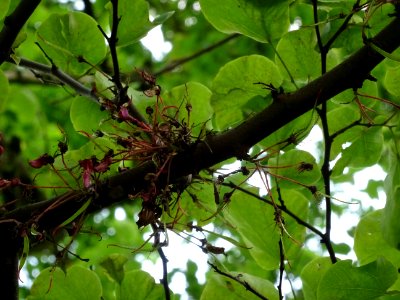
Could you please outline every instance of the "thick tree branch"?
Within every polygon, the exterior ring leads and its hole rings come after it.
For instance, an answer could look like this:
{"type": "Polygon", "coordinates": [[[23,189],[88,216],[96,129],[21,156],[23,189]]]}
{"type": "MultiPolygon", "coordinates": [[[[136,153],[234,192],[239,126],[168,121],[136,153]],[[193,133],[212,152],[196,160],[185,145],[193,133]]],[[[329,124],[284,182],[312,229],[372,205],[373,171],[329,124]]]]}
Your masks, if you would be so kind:
{"type": "Polygon", "coordinates": [[[4,21],[4,26],[0,34],[0,65],[7,60],[12,50],[12,46],[18,34],[31,15],[42,0],[22,0],[11,15],[7,16],[4,21]]]}
{"type": "MultiPolygon", "coordinates": [[[[347,89],[361,86],[373,68],[383,60],[383,56],[373,51],[367,44],[338,66],[294,93],[277,95],[273,103],[262,111],[247,120],[235,128],[219,134],[208,135],[205,140],[194,144],[190,149],[174,156],[170,166],[170,174],[160,174],[158,183],[162,186],[168,181],[172,183],[183,176],[197,173],[201,170],[232,157],[244,158],[250,147],[309,110],[347,89]]],[[[146,174],[155,172],[157,168],[153,162],[149,161],[135,168],[113,176],[97,187],[96,191],[98,196],[94,198],[89,208],[91,212],[127,199],[128,194],[136,195],[150,184],[146,179],[146,174]]],[[[53,228],[69,217],[83,205],[81,198],[85,195],[85,191],[76,191],[67,193],[52,200],[53,203],[63,198],[63,202],[50,210],[41,218],[38,224],[43,229],[53,228]]],[[[373,42],[385,51],[390,53],[400,46],[400,19],[396,18],[374,38],[373,42]]],[[[37,204],[9,212],[3,215],[2,219],[14,218],[21,222],[27,221],[40,209],[42,210],[47,207],[49,202],[43,202],[43,206],[37,204]]]]}
{"type": "Polygon", "coordinates": [[[18,228],[18,224],[10,219],[10,222],[4,222],[0,223],[0,232],[2,239],[2,245],[0,248],[0,262],[2,279],[0,281],[0,287],[2,295],[2,299],[18,300],[18,266],[19,250],[21,242],[19,236],[18,228]]]}

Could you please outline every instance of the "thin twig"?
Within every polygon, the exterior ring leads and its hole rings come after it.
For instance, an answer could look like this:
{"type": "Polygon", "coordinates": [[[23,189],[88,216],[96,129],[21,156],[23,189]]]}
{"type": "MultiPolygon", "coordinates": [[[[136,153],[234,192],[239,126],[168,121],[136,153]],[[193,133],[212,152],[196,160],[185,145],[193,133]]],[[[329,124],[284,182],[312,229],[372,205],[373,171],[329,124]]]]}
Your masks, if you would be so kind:
{"type": "Polygon", "coordinates": [[[221,275],[231,279],[237,282],[243,286],[245,287],[245,289],[261,299],[266,300],[268,300],[268,298],[262,295],[253,288],[251,287],[249,283],[241,279],[240,280],[240,276],[234,276],[221,270],[215,265],[208,261],[207,263],[208,263],[215,272],[221,275]]]}
{"type": "Polygon", "coordinates": [[[326,214],[325,219],[326,225],[325,232],[324,236],[322,240],[326,246],[332,262],[333,264],[337,261],[333,247],[330,239],[331,225],[332,227],[331,220],[332,211],[331,202],[330,175],[331,173],[329,164],[330,162],[330,156],[331,152],[332,140],[330,137],[328,124],[327,115],[326,103],[323,103],[321,109],[316,109],[320,117],[321,121],[324,139],[324,158],[321,170],[325,188],[325,200],[326,214]]]}
{"type": "Polygon", "coordinates": [[[158,247],[158,249],[157,250],[162,261],[163,267],[163,278],[160,280],[163,286],[165,294],[165,298],[166,300],[170,300],[171,299],[169,286],[168,281],[168,271],[167,266],[168,260],[165,255],[163,251],[162,247],[158,247]]]}
{"type": "MultiPolygon", "coordinates": [[[[125,103],[129,103],[131,100],[127,94],[128,86],[124,87],[121,81],[121,78],[117,53],[117,45],[118,39],[117,35],[118,31],[118,26],[121,18],[118,14],[118,0],[111,0],[112,6],[112,17],[113,17],[111,33],[110,37],[107,35],[100,25],[97,26],[107,41],[109,46],[113,65],[113,69],[114,73],[112,79],[117,89],[115,93],[116,97],[116,104],[118,107],[125,103]]],[[[129,111],[131,115],[140,121],[144,123],[148,123],[145,117],[139,112],[135,106],[131,103],[129,106],[129,111]]]]}
{"type": "MultiPolygon", "coordinates": [[[[72,77],[64,72],[55,65],[50,66],[33,61],[27,59],[21,58],[18,66],[24,67],[47,74],[54,76],[64,84],[74,89],[76,93],[82,96],[86,97],[99,104],[100,104],[100,98],[94,93],[92,89],[85,86],[77,80],[72,77]]],[[[130,114],[142,122],[147,124],[147,121],[142,114],[138,111],[136,107],[131,104],[128,108],[130,114]]],[[[15,63],[13,60],[9,60],[10,63],[15,63]]]]}
{"type": "Polygon", "coordinates": [[[116,48],[118,40],[117,34],[118,30],[118,26],[121,19],[121,18],[118,14],[118,0],[111,0],[112,6],[112,25],[111,36],[106,38],[108,42],[112,59],[114,72],[113,81],[116,85],[118,91],[122,91],[123,88],[120,77],[119,63],[116,48]]]}
{"type": "Polygon", "coordinates": [[[84,96],[98,103],[99,103],[99,98],[93,93],[91,89],[85,86],[75,79],[69,75],[65,73],[56,66],[54,65],[50,66],[33,61],[27,59],[21,58],[18,66],[24,67],[44,73],[52,75],[58,79],[63,83],[69,86],[74,89],[77,94],[84,96]]]}
{"type": "MultiPolygon", "coordinates": [[[[331,196],[330,183],[330,166],[329,166],[332,141],[329,135],[329,130],[327,116],[327,106],[326,102],[323,102],[320,109],[316,109],[319,115],[321,120],[322,129],[324,137],[324,158],[322,166],[321,171],[323,178],[325,189],[325,200],[326,214],[325,218],[326,224],[325,233],[322,240],[326,246],[332,262],[333,264],[337,261],[330,238],[331,226],[331,219],[332,211],[330,194],[331,196]]],[[[326,62],[327,54],[330,49],[323,46],[322,40],[320,31],[319,26],[315,26],[316,35],[321,58],[321,72],[323,76],[326,72],[326,62]]],[[[318,7],[317,0],[312,0],[313,7],[313,11],[314,21],[317,25],[319,21],[318,16],[318,7]]]]}
{"type": "MultiPolygon", "coordinates": [[[[315,28],[315,30],[317,38],[318,47],[320,51],[321,57],[321,65],[322,73],[323,75],[326,71],[326,54],[327,54],[324,46],[323,45],[320,30],[318,25],[316,25],[315,28]]],[[[318,1],[316,0],[312,0],[313,10],[314,23],[317,24],[319,23],[318,14],[318,1]]]]}
{"type": "Polygon", "coordinates": [[[221,46],[231,40],[238,37],[240,35],[238,34],[233,34],[219,41],[214,44],[202,49],[195,53],[186,57],[178,59],[172,62],[154,74],[156,76],[166,73],[173,70],[177,67],[197,58],[202,55],[212,51],[213,50],[221,46]]]}
{"type": "Polygon", "coordinates": [[[283,247],[282,236],[279,240],[279,248],[280,258],[279,277],[278,291],[279,293],[279,299],[284,299],[283,296],[282,290],[283,274],[285,270],[284,261],[284,251],[283,247]]]}
{"type": "Polygon", "coordinates": [[[165,297],[166,300],[170,300],[171,298],[169,286],[168,281],[168,268],[167,263],[168,265],[168,260],[165,255],[162,248],[165,244],[160,242],[160,229],[155,222],[151,224],[154,234],[154,247],[156,247],[159,255],[162,261],[163,269],[163,277],[160,281],[162,284],[164,289],[165,297]]]}

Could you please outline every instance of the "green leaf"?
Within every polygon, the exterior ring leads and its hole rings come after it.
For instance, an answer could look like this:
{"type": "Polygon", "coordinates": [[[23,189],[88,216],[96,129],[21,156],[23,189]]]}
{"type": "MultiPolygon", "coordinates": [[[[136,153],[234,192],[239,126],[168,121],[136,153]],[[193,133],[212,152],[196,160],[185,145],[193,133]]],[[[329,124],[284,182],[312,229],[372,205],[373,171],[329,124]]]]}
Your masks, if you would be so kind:
{"type": "MultiPolygon", "coordinates": [[[[117,46],[126,46],[138,41],[145,36],[151,29],[164,22],[173,15],[174,12],[168,12],[158,16],[151,22],[149,19],[149,5],[147,1],[141,0],[137,0],[133,1],[129,0],[118,0],[118,13],[120,20],[118,27],[117,37],[118,39],[117,46]]],[[[110,18],[110,28],[112,25],[112,6],[109,2],[110,18]]]]}
{"type": "MultiPolygon", "coordinates": [[[[4,20],[2,19],[7,15],[9,6],[10,4],[10,0],[2,0],[0,3],[0,20],[4,20]]],[[[4,24],[0,24],[2,25],[4,24]]],[[[1,26],[0,27],[1,29],[1,26]]]]}
{"type": "Polygon", "coordinates": [[[164,292],[163,288],[160,284],[156,284],[153,278],[147,273],[143,271],[139,270],[134,270],[125,273],[125,276],[122,282],[120,290],[120,295],[119,299],[124,300],[158,300],[164,298],[164,292]]]}
{"type": "Polygon", "coordinates": [[[392,94],[396,96],[400,96],[400,85],[398,84],[400,80],[400,66],[398,66],[394,68],[387,68],[385,73],[384,84],[385,88],[392,94]]]}
{"type": "MultiPolygon", "coordinates": [[[[211,92],[207,87],[199,83],[193,82],[189,82],[186,84],[175,87],[163,96],[163,99],[166,105],[176,105],[179,109],[179,119],[190,123],[187,125],[192,126],[192,136],[196,137],[200,134],[201,130],[207,129],[212,130],[211,119],[213,111],[210,104],[211,92]],[[186,108],[187,104],[191,106],[190,119],[186,108]],[[203,125],[203,124],[205,124],[205,129],[203,125]]],[[[175,111],[174,109],[171,117],[174,117],[175,111]]]]}
{"type": "Polygon", "coordinates": [[[332,263],[329,257],[318,257],[313,260],[306,265],[303,269],[300,276],[302,281],[303,287],[303,291],[305,299],[310,300],[317,300],[317,289],[322,278],[327,271],[332,265],[332,263]]]}
{"type": "Polygon", "coordinates": [[[366,215],[361,219],[356,228],[354,240],[354,250],[361,265],[363,265],[375,261],[378,257],[382,256],[394,264],[395,266],[400,267],[400,251],[390,246],[384,238],[382,234],[383,210],[377,210],[366,215]]]}
{"type": "MultiPolygon", "coordinates": [[[[259,297],[250,292],[241,284],[231,279],[215,273],[210,279],[208,279],[202,294],[200,300],[217,299],[243,300],[260,299],[259,297]]],[[[247,283],[255,290],[269,300],[275,300],[279,299],[278,292],[273,283],[265,279],[248,274],[243,273],[231,272],[231,275],[238,278],[242,281],[247,283]]]]}
{"type": "Polygon", "coordinates": [[[30,247],[30,241],[28,236],[26,232],[24,232],[23,235],[23,247],[18,268],[18,272],[20,272],[24,265],[28,256],[30,247]]]}
{"type": "MultiPolygon", "coordinates": [[[[357,109],[352,105],[341,105],[332,109],[328,112],[327,117],[329,125],[329,130],[330,134],[334,134],[360,118],[360,115],[357,109]]],[[[342,146],[344,143],[353,141],[357,136],[354,132],[355,130],[359,131],[361,129],[355,129],[353,128],[346,131],[335,138],[332,145],[331,152],[331,160],[335,159],[342,150],[342,146]]],[[[351,99],[352,95],[348,95],[348,93],[344,92],[338,95],[339,99],[337,101],[342,103],[346,100],[343,99],[351,99]]]]}
{"type": "Polygon", "coordinates": [[[213,221],[214,217],[216,216],[217,208],[213,195],[213,184],[198,183],[194,183],[188,187],[179,200],[179,204],[175,205],[170,208],[170,213],[164,214],[162,220],[167,223],[170,222],[178,221],[174,228],[177,229],[187,229],[186,224],[192,222],[199,226],[203,226],[213,221]]]}
{"type": "Polygon", "coordinates": [[[112,129],[108,121],[110,117],[108,111],[100,111],[100,106],[96,103],[87,99],[87,98],[80,96],[74,98],[70,110],[70,118],[75,130],[86,136],[91,135],[97,130],[103,130],[107,131],[112,129]]]}
{"type": "Polygon", "coordinates": [[[315,51],[316,38],[314,28],[309,28],[289,32],[284,35],[280,40],[277,46],[277,51],[279,54],[279,58],[276,54],[275,60],[281,74],[283,74],[288,81],[290,78],[287,71],[283,65],[281,60],[281,58],[295,81],[300,81],[302,86],[320,75],[320,54],[315,51]]]}
{"type": "MultiPolygon", "coordinates": [[[[278,268],[280,259],[278,242],[281,237],[280,229],[274,219],[275,213],[273,207],[246,194],[235,192],[231,198],[231,202],[225,210],[224,214],[229,222],[235,227],[242,237],[245,242],[246,246],[250,248],[249,252],[259,265],[266,270],[273,270],[278,268]]],[[[290,217],[282,213],[285,223],[284,227],[288,233],[282,233],[285,252],[285,256],[289,261],[296,256],[305,237],[305,228],[299,225],[290,217]]],[[[308,201],[303,195],[296,191],[284,189],[281,194],[287,208],[302,219],[306,219],[308,214],[308,201]]],[[[274,193],[274,200],[278,201],[277,193],[274,193]]]]}
{"type": "Polygon", "coordinates": [[[307,136],[309,132],[312,128],[316,121],[317,115],[313,111],[309,111],[311,112],[306,113],[287,124],[265,138],[259,144],[263,148],[268,148],[272,152],[276,151],[277,154],[284,146],[286,151],[294,147],[302,141],[307,136]]]}
{"type": "Polygon", "coordinates": [[[382,190],[383,182],[382,180],[377,181],[377,180],[370,179],[367,186],[363,191],[367,192],[370,197],[373,198],[378,198],[378,193],[381,188],[382,190]]]}
{"type": "Polygon", "coordinates": [[[222,1],[214,0],[200,0],[202,11],[208,21],[218,30],[225,33],[240,33],[261,42],[267,42],[280,37],[289,30],[289,3],[292,1],[284,0],[280,1],[270,0],[256,0],[252,1],[240,0],[226,0],[222,1]]]}
{"type": "Polygon", "coordinates": [[[276,178],[281,188],[301,188],[305,186],[309,186],[315,184],[320,179],[321,175],[320,169],[316,163],[315,158],[309,153],[305,151],[296,149],[292,149],[281,155],[271,158],[268,162],[268,172],[270,172],[271,176],[276,178]]]}
{"type": "Polygon", "coordinates": [[[124,266],[128,260],[128,258],[124,255],[123,255],[115,253],[108,256],[101,260],[100,264],[105,270],[109,277],[110,277],[114,280],[119,284],[121,284],[124,278],[125,273],[124,270],[124,266]]]}
{"type": "Polygon", "coordinates": [[[9,83],[7,78],[2,70],[0,70],[0,112],[2,112],[5,106],[5,102],[7,101],[9,92],[9,83]]]}
{"type": "Polygon", "coordinates": [[[363,300],[374,299],[385,294],[386,290],[396,281],[398,275],[397,270],[391,263],[383,258],[379,258],[379,259],[369,264],[359,267],[354,267],[350,260],[340,261],[335,264],[327,270],[320,282],[317,293],[318,300],[338,300],[342,299],[363,300]]]}
{"type": "Polygon", "coordinates": [[[345,167],[353,167],[357,168],[370,166],[378,162],[381,156],[383,145],[383,139],[382,128],[377,126],[375,127],[367,128],[363,128],[358,134],[352,144],[348,147],[342,151],[342,156],[337,162],[334,167],[332,172],[332,176],[342,175],[343,171],[345,167]],[[368,153],[368,155],[364,154],[368,153]]]}
{"type": "Polygon", "coordinates": [[[389,158],[390,166],[387,176],[384,183],[384,187],[386,194],[386,203],[385,207],[383,211],[382,220],[382,226],[383,236],[388,243],[388,244],[397,249],[400,250],[400,224],[399,220],[400,216],[400,169],[399,158],[397,154],[391,153],[389,158]]]}
{"type": "Polygon", "coordinates": [[[52,273],[52,268],[44,269],[35,280],[31,289],[31,294],[28,298],[28,300],[87,300],[100,299],[102,295],[102,289],[99,278],[97,276],[94,272],[80,266],[75,265],[68,269],[66,274],[59,268],[55,268],[52,273]]]}
{"type": "Polygon", "coordinates": [[[67,73],[71,73],[76,76],[81,75],[92,67],[87,64],[79,62],[79,58],[82,57],[93,65],[100,63],[104,58],[106,54],[106,45],[103,36],[97,27],[96,21],[86,14],[79,12],[70,12],[66,14],[52,14],[42,23],[37,32],[40,44],[48,56],[52,59],[56,66],[60,68],[67,73]]]}
{"type": "Polygon", "coordinates": [[[263,89],[262,85],[256,83],[262,82],[267,84],[271,84],[276,87],[280,86],[282,82],[281,76],[275,64],[267,58],[259,55],[246,56],[241,57],[228,63],[220,69],[212,84],[212,90],[213,94],[211,98],[211,105],[213,106],[215,114],[215,121],[219,129],[224,129],[242,120],[249,115],[256,111],[242,111],[242,109],[250,100],[259,101],[265,107],[271,104],[270,91],[263,89]]]}

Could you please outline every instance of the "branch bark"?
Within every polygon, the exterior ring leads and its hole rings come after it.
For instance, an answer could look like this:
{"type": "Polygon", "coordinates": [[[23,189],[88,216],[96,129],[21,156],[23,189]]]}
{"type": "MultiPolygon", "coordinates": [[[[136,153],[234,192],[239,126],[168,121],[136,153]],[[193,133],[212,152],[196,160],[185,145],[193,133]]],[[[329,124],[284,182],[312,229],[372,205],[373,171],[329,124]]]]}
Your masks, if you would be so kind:
{"type": "MultiPolygon", "coordinates": [[[[201,170],[210,167],[231,157],[244,158],[250,147],[317,105],[327,101],[344,90],[361,86],[375,66],[385,58],[366,45],[342,63],[322,76],[295,92],[277,95],[273,103],[262,111],[247,120],[237,127],[222,133],[208,135],[204,141],[200,141],[184,152],[180,153],[173,158],[168,176],[160,175],[158,183],[162,186],[168,181],[172,183],[183,176],[197,173],[201,170]]],[[[92,212],[127,199],[129,194],[134,195],[145,189],[150,184],[145,178],[147,173],[154,173],[157,169],[153,162],[149,161],[138,167],[110,177],[97,187],[96,191],[98,195],[91,203],[88,210],[92,212]]],[[[82,205],[87,196],[86,191],[73,191],[53,199],[33,204],[4,214],[1,219],[15,219],[21,222],[27,222],[37,211],[42,211],[51,204],[62,199],[59,205],[46,212],[38,221],[39,227],[43,229],[52,229],[74,214],[82,205]]],[[[400,46],[400,18],[396,18],[371,41],[385,51],[391,53],[400,46]]]]}
{"type": "Polygon", "coordinates": [[[13,44],[20,31],[31,15],[39,4],[40,4],[41,0],[22,0],[11,15],[7,16],[4,21],[4,26],[0,33],[0,65],[5,61],[6,61],[11,53],[13,44]]]}
{"type": "Polygon", "coordinates": [[[18,300],[18,262],[20,246],[20,238],[18,234],[17,224],[14,222],[5,222],[0,224],[0,232],[2,239],[2,245],[0,248],[0,274],[2,279],[0,281],[0,287],[3,299],[18,300]]]}

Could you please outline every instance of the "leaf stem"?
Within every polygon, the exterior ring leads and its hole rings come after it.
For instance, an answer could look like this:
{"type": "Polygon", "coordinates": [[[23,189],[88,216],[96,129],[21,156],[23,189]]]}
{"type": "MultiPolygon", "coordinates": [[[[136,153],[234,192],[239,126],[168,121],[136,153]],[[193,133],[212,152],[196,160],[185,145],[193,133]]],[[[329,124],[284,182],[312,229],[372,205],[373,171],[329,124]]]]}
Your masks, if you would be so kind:
{"type": "Polygon", "coordinates": [[[279,283],[278,285],[279,299],[283,300],[284,299],[283,295],[282,290],[283,274],[285,270],[284,261],[284,251],[283,247],[282,236],[279,240],[279,249],[280,257],[279,276],[279,283]]]}
{"type": "Polygon", "coordinates": [[[151,225],[153,230],[154,236],[154,245],[157,249],[157,251],[162,261],[163,269],[163,277],[160,281],[163,286],[166,300],[170,300],[171,298],[169,286],[168,281],[168,268],[167,263],[168,265],[168,260],[165,255],[162,248],[167,243],[161,243],[160,240],[160,228],[157,224],[153,222],[151,225]]]}
{"type": "Polygon", "coordinates": [[[259,298],[264,300],[268,300],[268,298],[262,295],[258,292],[252,287],[251,287],[249,283],[241,279],[239,278],[241,278],[240,273],[238,276],[234,276],[221,270],[215,265],[211,263],[209,261],[207,262],[215,272],[221,275],[231,279],[237,282],[242,285],[245,289],[253,294],[259,298]]]}
{"type": "Polygon", "coordinates": [[[166,73],[173,70],[179,66],[197,58],[202,55],[212,51],[213,50],[221,46],[231,40],[240,36],[239,34],[233,34],[217,42],[186,57],[181,58],[173,61],[169,64],[154,74],[156,76],[166,73]]]}

